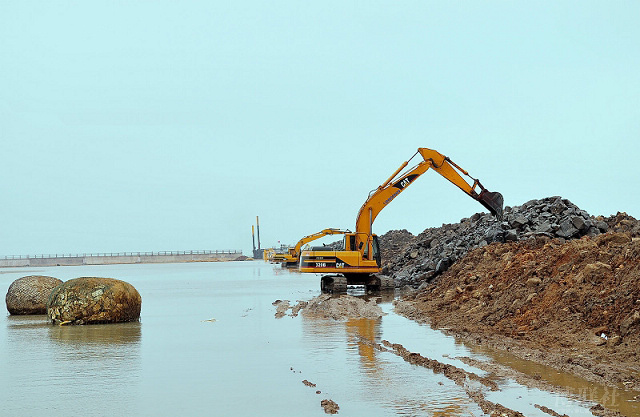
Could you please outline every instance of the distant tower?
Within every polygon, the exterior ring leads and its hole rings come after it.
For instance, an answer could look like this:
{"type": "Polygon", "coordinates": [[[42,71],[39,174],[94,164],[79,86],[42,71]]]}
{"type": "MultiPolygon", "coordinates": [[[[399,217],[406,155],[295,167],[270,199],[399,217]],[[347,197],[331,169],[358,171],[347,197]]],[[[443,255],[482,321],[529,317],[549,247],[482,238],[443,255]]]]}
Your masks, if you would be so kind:
{"type": "Polygon", "coordinates": [[[255,236],[254,227],[252,224],[252,241],[253,251],[254,255],[256,251],[255,240],[255,236]]]}
{"type": "Polygon", "coordinates": [[[258,245],[256,250],[254,234],[254,229],[252,225],[252,229],[253,251],[253,258],[256,259],[263,259],[263,252],[264,252],[261,248],[260,242],[259,221],[258,215],[257,217],[256,215],[257,241],[258,245]]]}

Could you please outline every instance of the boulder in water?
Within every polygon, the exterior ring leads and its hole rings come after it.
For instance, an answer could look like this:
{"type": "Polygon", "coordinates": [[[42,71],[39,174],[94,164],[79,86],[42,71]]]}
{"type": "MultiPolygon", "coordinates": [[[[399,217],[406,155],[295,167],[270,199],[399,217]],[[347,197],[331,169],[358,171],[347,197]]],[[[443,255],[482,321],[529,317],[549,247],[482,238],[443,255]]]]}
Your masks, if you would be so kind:
{"type": "Polygon", "coordinates": [[[82,277],[67,281],[55,288],[50,294],[47,305],[47,313],[50,320],[54,323],[88,324],[126,322],[135,321],[139,319],[141,307],[141,298],[138,292],[131,284],[117,279],[93,277],[82,277]]]}
{"type": "Polygon", "coordinates": [[[23,315],[46,314],[47,310],[47,300],[53,288],[64,282],[54,277],[34,275],[20,278],[16,280],[10,285],[5,299],[7,308],[10,314],[15,315],[23,315]]]}

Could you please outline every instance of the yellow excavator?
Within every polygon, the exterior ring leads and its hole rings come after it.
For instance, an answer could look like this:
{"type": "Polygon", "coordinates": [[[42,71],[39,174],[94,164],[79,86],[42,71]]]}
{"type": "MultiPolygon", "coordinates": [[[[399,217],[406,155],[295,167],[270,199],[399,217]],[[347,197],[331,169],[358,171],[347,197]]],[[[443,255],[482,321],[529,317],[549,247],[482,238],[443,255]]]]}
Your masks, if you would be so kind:
{"type": "Polygon", "coordinates": [[[263,260],[269,262],[272,260],[275,254],[275,249],[273,248],[268,248],[263,250],[263,260]]]}
{"type": "Polygon", "coordinates": [[[272,256],[267,260],[271,263],[279,263],[283,262],[285,254],[282,247],[280,250],[274,248],[272,256]]]}
{"type": "Polygon", "coordinates": [[[350,230],[345,230],[330,228],[321,231],[304,237],[299,240],[295,246],[288,248],[288,252],[283,255],[282,265],[289,267],[293,267],[298,265],[299,261],[300,252],[303,246],[308,243],[328,235],[343,234],[350,233],[350,230]]]}
{"type": "Polygon", "coordinates": [[[391,289],[394,285],[392,278],[375,275],[381,271],[381,259],[378,238],[372,231],[373,222],[381,211],[414,181],[428,170],[433,169],[471,197],[479,202],[500,220],[503,216],[503,196],[497,192],[490,192],[477,180],[447,157],[434,150],[420,147],[415,154],[401,165],[389,178],[376,189],[371,192],[359,211],[356,220],[355,232],[344,233],[343,246],[342,250],[325,250],[321,247],[301,252],[299,270],[304,273],[315,273],[330,274],[321,277],[321,288],[323,292],[345,292],[348,285],[364,285],[369,290],[391,289]],[[418,153],[424,158],[416,165],[402,172],[418,153]],[[474,181],[470,184],[462,175],[474,181]]]}

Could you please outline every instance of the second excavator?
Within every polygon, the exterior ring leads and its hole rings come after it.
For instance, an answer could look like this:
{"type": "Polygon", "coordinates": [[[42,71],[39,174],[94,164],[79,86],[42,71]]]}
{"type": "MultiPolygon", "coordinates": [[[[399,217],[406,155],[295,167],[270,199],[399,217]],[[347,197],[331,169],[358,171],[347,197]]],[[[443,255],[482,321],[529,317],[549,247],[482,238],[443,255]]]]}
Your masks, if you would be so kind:
{"type": "Polygon", "coordinates": [[[455,185],[472,198],[480,203],[499,219],[503,216],[503,196],[497,192],[490,192],[477,180],[447,157],[434,150],[420,147],[415,154],[401,165],[391,176],[376,189],[372,190],[357,214],[355,232],[345,232],[342,250],[324,250],[320,248],[301,252],[299,270],[306,273],[316,273],[329,274],[321,277],[321,288],[323,292],[345,292],[348,285],[365,285],[368,291],[393,288],[393,279],[377,275],[381,270],[381,257],[378,238],[372,231],[374,221],[380,212],[385,207],[420,176],[431,168],[455,185]],[[422,156],[422,161],[403,172],[413,158],[418,154],[422,156]],[[472,179],[471,185],[462,175],[472,179]]]}
{"type": "Polygon", "coordinates": [[[347,230],[328,228],[321,231],[304,237],[300,239],[294,247],[288,248],[288,253],[283,254],[282,265],[289,267],[294,267],[298,265],[299,261],[300,253],[303,246],[308,243],[328,235],[342,234],[351,233],[347,230]]]}

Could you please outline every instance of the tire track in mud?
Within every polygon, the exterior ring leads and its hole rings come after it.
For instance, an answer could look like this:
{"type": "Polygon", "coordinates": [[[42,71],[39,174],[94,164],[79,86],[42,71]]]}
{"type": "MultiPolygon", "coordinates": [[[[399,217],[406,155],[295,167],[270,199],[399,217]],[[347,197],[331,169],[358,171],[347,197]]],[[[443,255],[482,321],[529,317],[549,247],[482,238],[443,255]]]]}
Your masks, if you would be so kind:
{"type": "MultiPolygon", "coordinates": [[[[437,374],[441,374],[452,381],[457,385],[463,388],[468,397],[479,406],[483,413],[493,416],[508,417],[526,417],[524,414],[506,407],[501,404],[492,402],[486,399],[482,390],[470,387],[467,381],[474,381],[478,382],[486,387],[491,391],[500,391],[499,387],[495,380],[498,377],[492,373],[485,377],[476,374],[450,364],[445,364],[436,360],[425,357],[417,353],[411,352],[399,344],[395,344],[385,340],[380,343],[375,343],[360,337],[360,341],[369,345],[382,352],[388,352],[400,357],[408,363],[426,368],[431,370],[437,374]]],[[[562,416],[562,415],[546,407],[545,412],[554,416],[562,416]]]]}
{"type": "MultiPolygon", "coordinates": [[[[435,373],[443,375],[464,389],[468,397],[478,405],[484,413],[494,417],[525,417],[525,415],[500,404],[489,401],[481,390],[468,387],[467,380],[476,381],[487,387],[491,391],[501,391],[495,380],[503,377],[496,374],[494,370],[490,370],[488,376],[484,377],[449,364],[445,364],[433,359],[428,358],[416,353],[411,352],[399,344],[394,344],[384,340],[379,344],[360,337],[361,343],[366,343],[380,351],[395,354],[409,363],[429,369],[435,373]]],[[[624,417],[621,413],[605,408],[600,404],[596,404],[588,409],[596,417],[624,417]]],[[[548,407],[535,404],[534,407],[554,417],[570,417],[565,414],[561,414],[548,407]]],[[[524,382],[523,386],[530,386],[524,382]]],[[[468,362],[477,362],[472,359],[468,362]]]]}

